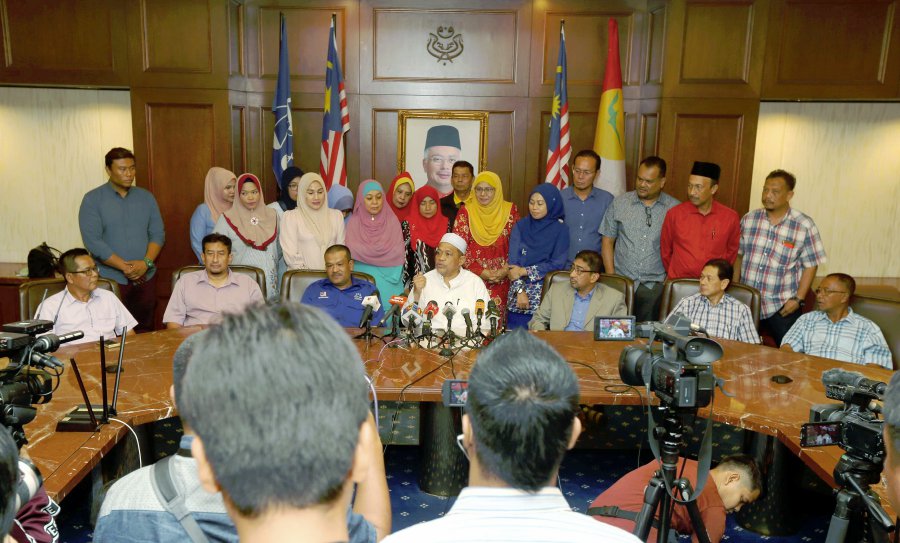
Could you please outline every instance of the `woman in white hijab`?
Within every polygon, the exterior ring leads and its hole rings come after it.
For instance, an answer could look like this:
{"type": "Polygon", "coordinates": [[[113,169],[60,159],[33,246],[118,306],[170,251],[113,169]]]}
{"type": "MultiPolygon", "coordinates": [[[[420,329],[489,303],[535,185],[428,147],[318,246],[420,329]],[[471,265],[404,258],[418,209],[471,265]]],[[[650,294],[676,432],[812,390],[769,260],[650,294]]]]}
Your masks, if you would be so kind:
{"type": "Polygon", "coordinates": [[[327,207],[327,195],[324,182],[319,174],[310,172],[301,177],[299,183],[296,208],[285,212],[282,218],[281,231],[279,238],[285,262],[288,269],[312,269],[321,270],[325,268],[324,251],[333,244],[344,244],[344,224],[342,212],[327,207]]]}

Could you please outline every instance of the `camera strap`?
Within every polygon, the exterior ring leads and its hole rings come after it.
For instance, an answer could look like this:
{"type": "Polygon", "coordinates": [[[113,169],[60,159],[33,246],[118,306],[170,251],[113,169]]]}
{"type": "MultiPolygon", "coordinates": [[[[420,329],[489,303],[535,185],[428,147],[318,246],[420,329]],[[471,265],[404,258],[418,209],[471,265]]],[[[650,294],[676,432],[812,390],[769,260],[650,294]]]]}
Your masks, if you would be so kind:
{"type": "Polygon", "coordinates": [[[172,461],[173,456],[169,456],[155,463],[152,467],[152,486],[157,498],[166,511],[175,516],[190,538],[193,543],[208,543],[208,539],[192,515],[185,502],[184,496],[180,494],[175,486],[172,472],[173,468],[172,461]]]}

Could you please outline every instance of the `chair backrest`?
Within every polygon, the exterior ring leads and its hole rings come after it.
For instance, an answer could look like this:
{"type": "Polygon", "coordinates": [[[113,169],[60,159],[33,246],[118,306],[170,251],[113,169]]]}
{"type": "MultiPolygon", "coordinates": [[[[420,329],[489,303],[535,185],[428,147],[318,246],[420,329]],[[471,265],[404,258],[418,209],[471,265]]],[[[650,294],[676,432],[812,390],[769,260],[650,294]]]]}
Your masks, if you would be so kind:
{"type": "MultiPolygon", "coordinates": [[[[664,286],[660,304],[659,320],[665,320],[671,310],[683,299],[699,292],[699,279],[676,279],[667,281],[664,286]]],[[[759,291],[752,287],[738,283],[730,283],[725,292],[746,305],[750,308],[755,327],[758,332],[760,319],[761,297],[759,291]]]]}
{"type": "MultiPolygon", "coordinates": [[[[306,289],[313,283],[321,279],[327,278],[327,274],[325,270],[289,270],[284,275],[282,279],[280,294],[281,301],[287,301],[300,302],[306,289]]],[[[374,285],[375,281],[374,277],[366,273],[354,271],[350,275],[355,278],[368,281],[374,285]]]]}
{"type": "Polygon", "coordinates": [[[893,356],[894,369],[898,369],[898,358],[900,358],[900,302],[874,297],[854,295],[850,304],[854,311],[871,320],[880,328],[887,342],[893,356]]]}
{"type": "MultiPolygon", "coordinates": [[[[229,267],[232,272],[247,275],[259,285],[263,299],[267,299],[267,293],[265,273],[262,269],[256,267],[243,265],[231,265],[229,267]]],[[[172,274],[172,286],[174,287],[175,284],[182,275],[204,269],[204,266],[198,265],[188,265],[174,270],[172,274]]]]}
{"type": "MultiPolygon", "coordinates": [[[[599,283],[618,291],[624,295],[628,314],[633,314],[633,302],[634,288],[632,280],[622,275],[601,273],[599,283]]],[[[568,283],[570,275],[570,270],[558,270],[547,273],[544,278],[543,287],[541,294],[541,301],[552,284],[557,283],[568,283]]]]}
{"type": "MultiPolygon", "coordinates": [[[[47,298],[61,291],[65,285],[65,280],[61,278],[50,278],[27,281],[19,286],[19,309],[20,319],[25,320],[33,318],[38,307],[44,297],[45,290],[47,298]]],[[[102,277],[98,279],[97,287],[113,292],[117,298],[121,298],[118,283],[102,277]]]]}

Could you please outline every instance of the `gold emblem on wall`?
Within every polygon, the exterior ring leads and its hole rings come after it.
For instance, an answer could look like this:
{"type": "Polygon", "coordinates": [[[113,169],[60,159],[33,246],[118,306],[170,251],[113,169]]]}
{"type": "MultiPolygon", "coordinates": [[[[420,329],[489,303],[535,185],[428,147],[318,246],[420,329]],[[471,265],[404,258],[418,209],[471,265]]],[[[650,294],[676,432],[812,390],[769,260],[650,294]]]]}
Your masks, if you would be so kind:
{"type": "Polygon", "coordinates": [[[429,54],[436,58],[438,62],[442,62],[445,66],[448,61],[451,62],[462,53],[464,48],[462,34],[456,34],[452,26],[447,27],[439,26],[434,34],[430,32],[426,48],[429,54]]]}

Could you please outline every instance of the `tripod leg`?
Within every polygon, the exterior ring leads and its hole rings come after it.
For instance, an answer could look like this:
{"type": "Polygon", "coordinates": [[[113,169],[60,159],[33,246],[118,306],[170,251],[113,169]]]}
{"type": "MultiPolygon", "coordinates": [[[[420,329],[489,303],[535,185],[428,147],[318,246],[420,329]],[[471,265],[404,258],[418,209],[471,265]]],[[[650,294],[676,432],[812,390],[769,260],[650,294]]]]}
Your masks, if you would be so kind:
{"type": "Polygon", "coordinates": [[[826,538],[826,543],[844,543],[849,526],[850,518],[850,502],[855,497],[846,490],[842,489],[837,493],[835,510],[829,524],[829,529],[826,538]]]}
{"type": "MultiPolygon", "coordinates": [[[[686,507],[688,512],[695,535],[699,543],[710,543],[710,539],[698,507],[696,499],[686,503],[686,507]]],[[[688,500],[693,492],[690,482],[686,479],[678,479],[675,483],[682,500],[688,500]]]]}
{"type": "Polygon", "coordinates": [[[661,476],[658,472],[649,481],[644,493],[644,504],[635,520],[635,525],[633,533],[642,541],[646,541],[656,511],[665,492],[665,488],[661,476]]]}

